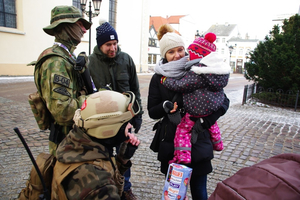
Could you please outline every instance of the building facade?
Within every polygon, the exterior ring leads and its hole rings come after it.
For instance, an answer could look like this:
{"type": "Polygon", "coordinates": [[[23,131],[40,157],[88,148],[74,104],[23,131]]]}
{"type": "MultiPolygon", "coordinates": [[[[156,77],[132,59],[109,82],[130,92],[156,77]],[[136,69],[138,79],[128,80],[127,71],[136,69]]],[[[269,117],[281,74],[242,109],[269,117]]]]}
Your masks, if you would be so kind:
{"type": "MultiPolygon", "coordinates": [[[[80,8],[80,0],[15,0],[6,1],[1,0],[3,7],[0,8],[0,66],[0,75],[7,76],[33,75],[34,67],[26,64],[35,61],[43,50],[53,45],[54,38],[44,33],[43,28],[50,24],[51,10],[58,5],[73,5],[80,8]]],[[[147,6],[148,0],[130,0],[126,1],[108,0],[102,0],[99,16],[92,18],[91,35],[91,53],[96,45],[96,29],[99,25],[99,20],[104,18],[108,21],[113,18],[116,18],[114,25],[119,37],[119,44],[122,50],[131,55],[135,63],[138,72],[147,71],[148,44],[149,18],[147,6]],[[128,12],[128,9],[121,8],[128,8],[128,5],[135,5],[135,12],[128,12]],[[135,22],[135,26],[131,26],[131,22],[135,22]],[[110,4],[118,6],[112,8],[110,4]]],[[[89,49],[89,33],[87,32],[84,36],[81,43],[76,47],[75,54],[77,55],[84,50],[88,55],[89,49]]],[[[88,0],[86,9],[89,10],[88,0]]],[[[93,3],[92,10],[94,12],[93,3]]],[[[89,19],[86,15],[88,21],[89,19]]]]}

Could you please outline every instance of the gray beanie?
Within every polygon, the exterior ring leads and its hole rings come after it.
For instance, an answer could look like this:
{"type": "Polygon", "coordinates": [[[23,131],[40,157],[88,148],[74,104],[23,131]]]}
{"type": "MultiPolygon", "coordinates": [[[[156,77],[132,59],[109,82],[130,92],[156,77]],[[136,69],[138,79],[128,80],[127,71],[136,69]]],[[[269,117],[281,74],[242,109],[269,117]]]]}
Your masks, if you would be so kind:
{"type": "Polygon", "coordinates": [[[183,40],[181,36],[174,32],[168,32],[163,35],[159,42],[160,48],[161,57],[164,58],[167,51],[173,48],[181,46],[185,47],[184,41],[183,40]]]}

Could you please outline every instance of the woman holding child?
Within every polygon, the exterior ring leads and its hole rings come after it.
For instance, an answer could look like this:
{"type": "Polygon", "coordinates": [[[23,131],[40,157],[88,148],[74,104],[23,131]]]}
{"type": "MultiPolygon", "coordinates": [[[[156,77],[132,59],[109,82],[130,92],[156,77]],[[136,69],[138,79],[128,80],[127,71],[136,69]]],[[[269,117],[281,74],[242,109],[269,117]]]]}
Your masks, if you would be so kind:
{"type": "MultiPolygon", "coordinates": [[[[189,61],[186,55],[184,42],[180,35],[178,35],[170,25],[163,25],[159,30],[157,35],[159,40],[160,47],[160,51],[162,59],[155,68],[155,73],[150,81],[147,107],[150,118],[155,119],[161,119],[160,128],[161,126],[161,137],[157,151],[158,153],[158,159],[161,163],[161,173],[167,174],[169,163],[174,158],[174,139],[177,126],[182,118],[185,114],[183,107],[182,93],[177,93],[166,88],[162,83],[164,77],[171,73],[174,78],[174,73],[181,73],[181,70],[173,70],[180,67],[189,61]]],[[[210,115],[202,118],[202,121],[197,120],[191,131],[197,134],[196,141],[192,146],[191,153],[191,163],[186,165],[193,169],[190,185],[192,198],[198,200],[207,199],[207,191],[206,187],[207,181],[207,176],[212,170],[211,160],[213,159],[213,147],[208,129],[216,122],[219,117],[225,114],[229,106],[229,100],[225,95],[225,98],[221,108],[214,112],[210,115]]]]}

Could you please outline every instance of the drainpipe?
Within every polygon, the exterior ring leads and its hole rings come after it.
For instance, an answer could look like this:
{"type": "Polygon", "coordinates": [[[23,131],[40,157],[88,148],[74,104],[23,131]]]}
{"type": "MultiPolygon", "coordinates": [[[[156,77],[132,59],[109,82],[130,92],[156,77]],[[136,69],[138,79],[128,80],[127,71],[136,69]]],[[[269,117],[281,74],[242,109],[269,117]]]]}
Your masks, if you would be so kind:
{"type": "Polygon", "coordinates": [[[114,28],[115,29],[116,29],[116,25],[117,21],[116,23],[117,13],[117,0],[109,0],[109,22],[114,28]]]}

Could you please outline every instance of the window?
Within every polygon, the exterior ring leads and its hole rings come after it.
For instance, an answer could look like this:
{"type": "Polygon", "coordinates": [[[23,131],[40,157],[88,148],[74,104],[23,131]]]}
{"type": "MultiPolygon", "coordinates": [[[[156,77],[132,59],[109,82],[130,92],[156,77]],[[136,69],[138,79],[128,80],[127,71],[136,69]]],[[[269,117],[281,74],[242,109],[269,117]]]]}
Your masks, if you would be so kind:
{"type": "Polygon", "coordinates": [[[216,43],[219,43],[219,38],[216,38],[216,43]]]}
{"type": "Polygon", "coordinates": [[[148,46],[155,47],[156,47],[156,40],[152,38],[149,38],[148,42],[148,46]]]}
{"type": "Polygon", "coordinates": [[[157,59],[157,55],[155,54],[148,54],[148,64],[156,64],[157,59]]]}
{"type": "Polygon", "coordinates": [[[222,43],[225,43],[225,38],[222,38],[222,43]]]}
{"type": "Polygon", "coordinates": [[[80,0],[73,0],[73,6],[74,6],[81,10],[81,7],[80,0]]]}
{"type": "Polygon", "coordinates": [[[243,55],[243,49],[241,47],[239,50],[239,55],[243,55]]]}
{"type": "Polygon", "coordinates": [[[116,29],[116,23],[117,19],[116,21],[117,15],[117,7],[116,7],[117,5],[116,0],[110,0],[109,3],[109,22],[111,25],[112,26],[116,29]]]}
{"type": "Polygon", "coordinates": [[[16,19],[16,5],[15,0],[0,0],[0,26],[11,28],[17,28],[16,19]]]}

